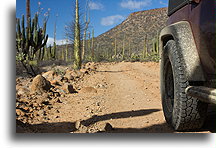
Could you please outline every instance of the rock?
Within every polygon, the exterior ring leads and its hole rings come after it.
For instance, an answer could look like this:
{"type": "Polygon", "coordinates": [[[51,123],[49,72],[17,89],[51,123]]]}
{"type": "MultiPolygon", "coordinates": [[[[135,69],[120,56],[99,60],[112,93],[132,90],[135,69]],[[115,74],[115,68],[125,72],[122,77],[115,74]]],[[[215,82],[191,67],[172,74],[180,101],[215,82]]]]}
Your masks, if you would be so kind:
{"type": "Polygon", "coordinates": [[[39,105],[39,104],[35,102],[36,103],[31,104],[34,106],[32,107],[38,107],[39,105]]]}
{"type": "Polygon", "coordinates": [[[91,87],[85,87],[81,89],[80,92],[81,93],[97,93],[97,90],[95,88],[91,87]]]}
{"type": "Polygon", "coordinates": [[[27,112],[28,112],[30,108],[28,107],[24,107],[23,109],[27,112]]]}
{"type": "Polygon", "coordinates": [[[25,114],[22,110],[18,109],[16,109],[16,114],[19,116],[24,116],[25,114]]]}
{"type": "Polygon", "coordinates": [[[74,93],[75,91],[72,85],[68,83],[65,83],[62,88],[65,93],[74,93]]]}
{"type": "Polygon", "coordinates": [[[106,86],[102,84],[99,84],[95,87],[98,88],[105,89],[106,87],[106,86]]]}
{"type": "Polygon", "coordinates": [[[86,69],[80,69],[80,73],[81,72],[85,74],[88,74],[88,70],[86,69]]]}
{"type": "Polygon", "coordinates": [[[43,77],[48,80],[51,81],[54,79],[54,75],[56,74],[55,71],[52,70],[47,72],[41,75],[43,76],[43,77]]]}
{"type": "Polygon", "coordinates": [[[33,80],[33,81],[30,87],[31,93],[37,93],[42,94],[44,92],[48,91],[51,87],[51,86],[50,82],[45,79],[42,75],[37,75],[33,80]]]}
{"type": "Polygon", "coordinates": [[[26,88],[24,87],[22,87],[18,89],[17,94],[20,95],[29,94],[30,91],[26,88]]]}
{"type": "Polygon", "coordinates": [[[75,124],[75,129],[78,130],[79,129],[81,124],[80,121],[76,121],[75,124]]]}
{"type": "Polygon", "coordinates": [[[109,131],[113,130],[113,128],[111,124],[110,123],[106,123],[106,125],[104,129],[106,130],[104,131],[109,131]]]}
{"type": "Polygon", "coordinates": [[[60,85],[58,81],[55,79],[49,82],[53,85],[60,85]]]}
{"type": "Polygon", "coordinates": [[[86,69],[91,70],[96,70],[96,66],[94,62],[90,62],[86,64],[85,67],[86,69]]]}

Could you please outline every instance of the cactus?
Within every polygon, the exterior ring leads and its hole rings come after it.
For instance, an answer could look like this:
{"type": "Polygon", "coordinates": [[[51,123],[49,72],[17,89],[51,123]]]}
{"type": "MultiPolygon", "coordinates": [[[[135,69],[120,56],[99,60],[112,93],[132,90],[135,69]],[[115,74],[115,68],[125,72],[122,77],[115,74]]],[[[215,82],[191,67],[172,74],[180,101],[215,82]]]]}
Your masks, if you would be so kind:
{"type": "Polygon", "coordinates": [[[83,38],[82,53],[82,59],[86,58],[85,57],[85,53],[86,43],[86,33],[88,29],[88,27],[90,23],[90,16],[89,12],[90,14],[89,7],[89,0],[87,0],[86,3],[86,13],[84,15],[84,22],[85,26],[84,29],[83,38]]]}
{"type": "Polygon", "coordinates": [[[46,44],[48,39],[48,35],[46,35],[46,21],[44,21],[43,26],[43,28],[38,27],[38,14],[35,14],[35,15],[33,20],[31,24],[31,17],[28,18],[27,23],[27,27],[25,27],[25,23],[24,14],[22,17],[21,23],[20,25],[20,20],[18,17],[16,24],[16,40],[17,54],[22,54],[23,56],[21,60],[20,61],[23,65],[26,69],[27,66],[26,65],[24,66],[24,64],[26,64],[30,65],[30,69],[31,69],[33,74],[31,75],[35,75],[35,73],[30,63],[33,61],[37,52],[38,51],[42,49],[46,44]]]}
{"type": "Polygon", "coordinates": [[[31,17],[30,12],[30,0],[26,0],[26,20],[27,20],[31,17]]]}
{"type": "Polygon", "coordinates": [[[54,35],[54,41],[53,46],[50,51],[51,58],[54,60],[55,58],[56,60],[56,51],[57,47],[56,42],[56,24],[57,20],[57,16],[56,14],[56,19],[54,25],[54,33],[53,31],[54,35]]]}
{"type": "Polygon", "coordinates": [[[65,61],[68,62],[68,34],[66,37],[66,42],[65,55],[65,61]]]}
{"type": "Polygon", "coordinates": [[[156,43],[156,52],[158,56],[159,54],[159,32],[157,30],[156,43]]]}
{"type": "Polygon", "coordinates": [[[95,58],[94,53],[94,28],[92,31],[92,35],[91,48],[91,60],[94,61],[94,56],[95,58]]]}
{"type": "Polygon", "coordinates": [[[87,46],[88,50],[91,50],[91,39],[90,41],[91,37],[91,33],[89,31],[88,34],[88,48],[87,46]]]}
{"type": "Polygon", "coordinates": [[[129,45],[128,49],[129,47],[128,52],[129,56],[128,54],[129,58],[131,58],[131,41],[130,39],[128,45],[129,43],[128,47],[129,45]]]}
{"type": "Polygon", "coordinates": [[[43,60],[46,60],[44,61],[49,60],[49,57],[48,52],[49,54],[48,49],[46,45],[44,48],[44,56],[43,60]]]}
{"type": "Polygon", "coordinates": [[[144,60],[148,55],[147,44],[147,34],[144,39],[143,53],[142,55],[144,56],[142,56],[144,60]]]}
{"type": "Polygon", "coordinates": [[[82,60],[81,57],[81,52],[80,37],[80,25],[79,18],[80,20],[79,13],[79,5],[78,0],[76,0],[75,20],[75,27],[74,32],[75,30],[74,37],[74,55],[75,59],[74,64],[74,69],[81,69],[82,60]]]}
{"type": "Polygon", "coordinates": [[[125,33],[124,35],[123,39],[123,43],[122,47],[123,45],[122,50],[122,60],[124,60],[125,56],[125,33]]]}
{"type": "Polygon", "coordinates": [[[114,50],[114,56],[116,59],[117,55],[117,40],[115,36],[114,50]]]}

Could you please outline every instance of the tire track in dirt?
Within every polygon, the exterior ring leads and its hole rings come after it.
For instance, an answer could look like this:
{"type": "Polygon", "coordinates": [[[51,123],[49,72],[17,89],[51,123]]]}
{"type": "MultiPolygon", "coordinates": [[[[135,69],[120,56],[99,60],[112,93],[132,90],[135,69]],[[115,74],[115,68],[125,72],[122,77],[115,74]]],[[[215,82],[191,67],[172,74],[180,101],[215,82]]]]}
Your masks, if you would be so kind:
{"type": "MultiPolygon", "coordinates": [[[[92,80],[90,77],[89,81],[94,81],[96,80],[98,84],[103,79],[108,85],[107,89],[101,94],[104,102],[102,103],[105,108],[97,118],[97,121],[95,125],[99,129],[103,129],[105,126],[105,132],[110,132],[119,133],[130,132],[135,133],[139,132],[146,133],[169,133],[176,132],[170,127],[169,127],[164,118],[162,110],[159,85],[160,84],[159,77],[159,63],[129,63],[121,62],[123,63],[110,64],[106,64],[99,66],[99,73],[96,73],[96,79],[92,80]]],[[[213,124],[208,124],[198,132],[209,132],[208,129],[213,132],[212,128],[208,128],[213,124]]]]}
{"type": "Polygon", "coordinates": [[[105,78],[106,76],[106,81],[110,83],[112,87],[108,88],[106,93],[108,94],[107,99],[104,105],[105,105],[108,110],[108,113],[112,113],[119,112],[123,113],[126,112],[129,114],[135,112],[138,114],[131,116],[127,118],[121,117],[117,119],[109,121],[108,122],[112,125],[115,130],[111,132],[169,132],[173,131],[165,124],[161,107],[161,102],[159,96],[156,98],[154,94],[159,94],[159,90],[157,84],[152,84],[150,90],[149,85],[145,85],[143,82],[149,83],[149,79],[153,76],[147,76],[146,73],[142,73],[143,77],[139,77],[140,71],[136,69],[143,69],[143,65],[137,65],[140,67],[134,67],[135,63],[117,63],[119,64],[111,65],[106,67],[105,78]]]}

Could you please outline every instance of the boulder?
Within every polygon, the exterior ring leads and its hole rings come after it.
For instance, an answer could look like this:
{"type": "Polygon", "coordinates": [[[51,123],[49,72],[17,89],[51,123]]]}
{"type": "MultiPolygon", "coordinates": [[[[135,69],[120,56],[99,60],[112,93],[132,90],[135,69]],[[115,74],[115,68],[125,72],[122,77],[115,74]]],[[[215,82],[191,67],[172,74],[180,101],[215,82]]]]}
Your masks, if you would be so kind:
{"type": "Polygon", "coordinates": [[[45,79],[42,75],[37,75],[33,80],[31,85],[30,87],[31,93],[37,93],[42,94],[42,93],[47,91],[50,90],[51,86],[50,82],[45,79]]]}
{"type": "Polygon", "coordinates": [[[42,75],[44,78],[50,81],[52,81],[53,80],[55,75],[56,75],[55,71],[51,70],[51,71],[46,72],[43,74],[42,75]]]}

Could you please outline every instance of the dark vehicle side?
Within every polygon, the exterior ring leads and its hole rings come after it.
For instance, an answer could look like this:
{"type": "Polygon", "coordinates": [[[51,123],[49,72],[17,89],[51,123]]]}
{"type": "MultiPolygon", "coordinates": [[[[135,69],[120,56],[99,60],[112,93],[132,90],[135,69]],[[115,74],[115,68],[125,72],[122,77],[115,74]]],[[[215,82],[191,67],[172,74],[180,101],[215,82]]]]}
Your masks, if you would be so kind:
{"type": "Polygon", "coordinates": [[[161,66],[161,93],[163,109],[165,117],[168,123],[174,127],[174,129],[181,131],[201,128],[205,120],[208,103],[212,103],[215,104],[216,96],[216,92],[214,88],[216,88],[216,44],[216,25],[215,27],[216,19],[215,11],[216,9],[216,0],[170,0],[169,3],[168,14],[169,18],[167,27],[162,30],[160,36],[161,66]]]}

